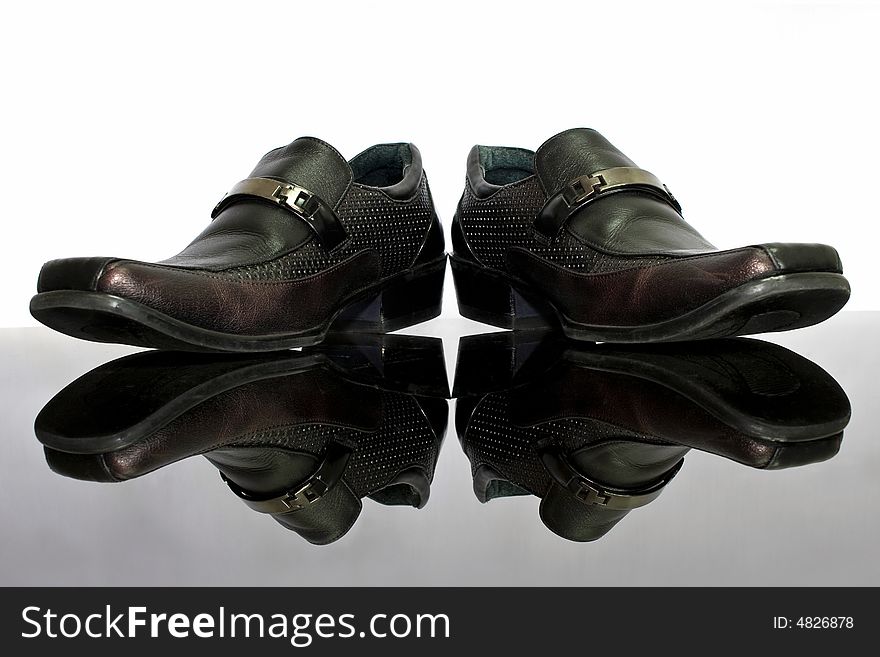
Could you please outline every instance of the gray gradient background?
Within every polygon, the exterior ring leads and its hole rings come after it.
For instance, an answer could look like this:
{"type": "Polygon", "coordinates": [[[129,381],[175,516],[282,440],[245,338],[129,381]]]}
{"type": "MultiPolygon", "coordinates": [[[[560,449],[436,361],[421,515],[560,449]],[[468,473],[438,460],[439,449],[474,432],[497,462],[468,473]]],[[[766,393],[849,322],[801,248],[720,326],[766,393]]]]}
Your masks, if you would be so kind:
{"type": "MultiPolygon", "coordinates": [[[[681,472],[656,502],[632,512],[602,540],[587,545],[567,542],[550,533],[539,521],[537,497],[501,499],[482,506],[473,495],[468,462],[451,430],[441,453],[429,503],[423,510],[383,507],[367,499],[361,516],[349,534],[331,546],[315,547],[241,504],[221,482],[215,468],[202,458],[189,459],[123,485],[87,483],[59,477],[48,470],[32,429],[33,417],[58,389],[101,362],[135,351],[126,347],[79,342],[42,328],[0,329],[1,387],[0,481],[3,488],[0,585],[880,585],[878,509],[880,498],[880,446],[877,429],[880,413],[877,336],[880,331],[880,312],[844,312],[821,326],[767,337],[813,360],[837,378],[852,400],[853,414],[839,456],[825,463],[779,472],[756,471],[710,455],[691,452],[681,472]]],[[[459,335],[491,330],[461,318],[443,317],[406,332],[443,337],[451,379],[459,335]]]]}

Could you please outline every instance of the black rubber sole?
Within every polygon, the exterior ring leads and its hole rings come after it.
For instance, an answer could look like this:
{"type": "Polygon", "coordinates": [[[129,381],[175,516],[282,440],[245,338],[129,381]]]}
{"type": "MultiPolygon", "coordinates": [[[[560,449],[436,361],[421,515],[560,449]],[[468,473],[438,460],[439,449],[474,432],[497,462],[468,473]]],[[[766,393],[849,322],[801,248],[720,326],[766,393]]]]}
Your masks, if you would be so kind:
{"type": "Polygon", "coordinates": [[[570,338],[583,341],[623,343],[645,343],[699,340],[792,330],[820,323],[837,313],[850,297],[850,285],[843,275],[829,272],[811,272],[783,274],[749,282],[732,289],[688,313],[657,323],[633,326],[602,326],[581,324],[565,316],[548,301],[515,281],[451,256],[453,278],[456,288],[460,314],[470,319],[507,329],[531,329],[556,325],[570,338]]]}
{"type": "Polygon", "coordinates": [[[45,291],[33,297],[30,304],[30,313],[41,323],[62,333],[84,340],[183,351],[238,352],[265,352],[314,345],[323,341],[327,334],[336,331],[390,332],[426,321],[441,314],[446,262],[445,258],[413,269],[389,279],[350,298],[320,325],[302,332],[264,335],[238,335],[211,330],[181,321],[137,302],[104,293],[72,290],[45,291]]]}

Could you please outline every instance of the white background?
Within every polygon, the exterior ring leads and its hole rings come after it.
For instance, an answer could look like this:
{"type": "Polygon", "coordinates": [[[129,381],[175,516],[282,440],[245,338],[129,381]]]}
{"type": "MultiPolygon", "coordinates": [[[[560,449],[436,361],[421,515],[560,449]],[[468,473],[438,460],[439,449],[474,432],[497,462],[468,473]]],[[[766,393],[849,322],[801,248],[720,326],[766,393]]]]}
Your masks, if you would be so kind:
{"type": "Polygon", "coordinates": [[[206,225],[211,207],[232,184],[246,176],[263,152],[305,134],[322,137],[350,158],[368,145],[388,141],[414,141],[422,151],[442,220],[448,225],[463,185],[466,154],[474,143],[536,147],[546,138],[570,126],[594,126],[639,164],[666,181],[684,205],[686,218],[720,248],[770,241],[817,241],[837,245],[854,290],[848,309],[880,309],[876,278],[878,111],[877,92],[880,51],[880,7],[870,2],[663,3],[589,2],[292,2],[186,3],[179,1],[139,4],[102,2],[6,3],[0,23],[0,55],[3,88],[0,154],[3,228],[1,326],[33,325],[26,308],[42,261],[63,256],[101,255],[153,260],[174,255],[206,225]]]}

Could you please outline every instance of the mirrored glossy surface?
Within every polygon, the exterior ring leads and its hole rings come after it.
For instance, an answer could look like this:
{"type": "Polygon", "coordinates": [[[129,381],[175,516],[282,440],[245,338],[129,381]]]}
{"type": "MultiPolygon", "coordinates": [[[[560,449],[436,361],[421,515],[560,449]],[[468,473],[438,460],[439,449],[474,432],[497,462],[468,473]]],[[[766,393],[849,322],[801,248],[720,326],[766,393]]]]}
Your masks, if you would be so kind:
{"type": "Polygon", "coordinates": [[[384,505],[422,508],[427,503],[436,460],[446,430],[448,389],[441,341],[437,338],[355,334],[343,341],[330,341],[316,348],[255,355],[213,355],[150,351],[111,361],[81,376],[53,397],[36,417],[35,430],[52,472],[74,479],[97,482],[124,482],[148,475],[181,460],[201,455],[219,470],[221,479],[251,510],[270,516],[312,544],[330,545],[348,532],[360,515],[363,497],[384,505]]]}
{"type": "Polygon", "coordinates": [[[850,400],[833,378],[816,364],[779,345],[752,339],[730,339],[693,343],[635,346],[575,343],[545,333],[505,332],[461,338],[455,383],[457,432],[471,464],[476,498],[485,503],[497,498],[532,494],[540,498],[539,517],[548,529],[569,541],[588,542],[602,538],[631,511],[654,502],[682,469],[686,454],[693,449],[753,468],[771,470],[799,467],[827,460],[837,455],[850,414],[850,400]]]}
{"type": "Polygon", "coordinates": [[[446,316],[416,328],[423,336],[359,336],[299,352],[239,357],[141,352],[113,345],[86,345],[38,328],[0,331],[3,364],[2,521],[4,528],[3,584],[439,584],[606,584],[878,584],[878,450],[875,334],[880,327],[880,313],[845,313],[824,325],[797,332],[747,339],[653,347],[573,344],[542,333],[483,333],[488,327],[446,316]],[[448,401],[447,371],[457,399],[448,401]]]}

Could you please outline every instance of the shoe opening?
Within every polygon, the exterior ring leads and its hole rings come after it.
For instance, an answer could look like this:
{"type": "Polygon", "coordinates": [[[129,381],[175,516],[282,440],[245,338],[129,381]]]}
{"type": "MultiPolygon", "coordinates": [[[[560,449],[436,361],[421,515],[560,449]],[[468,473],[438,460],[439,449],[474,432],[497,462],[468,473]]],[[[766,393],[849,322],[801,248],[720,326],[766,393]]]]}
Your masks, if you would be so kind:
{"type": "Polygon", "coordinates": [[[412,152],[409,144],[403,143],[395,144],[381,144],[369,148],[352,159],[349,163],[353,172],[354,182],[364,185],[378,187],[388,187],[398,184],[405,178],[407,171],[413,162],[412,152]]]}
{"type": "Polygon", "coordinates": [[[526,178],[534,174],[534,152],[526,149],[509,147],[487,146],[479,146],[479,157],[484,179],[489,183],[495,185],[506,185],[526,178]]]}

